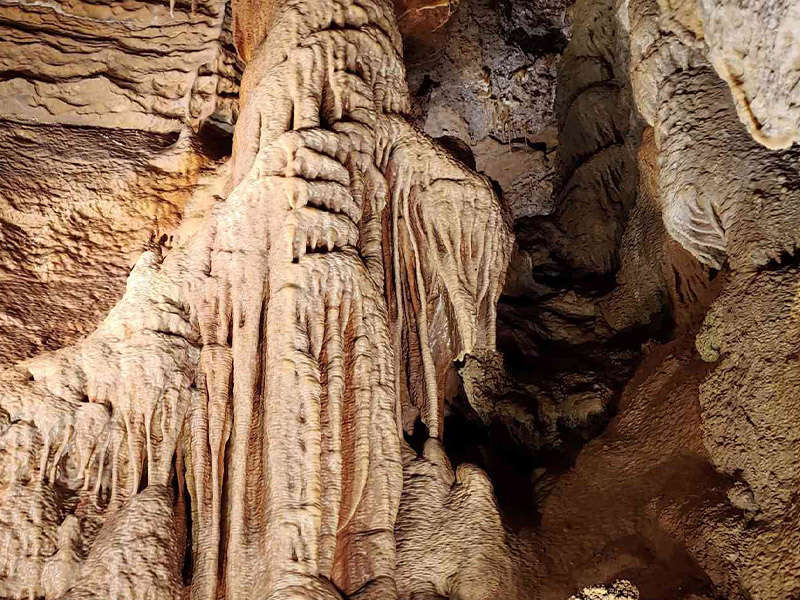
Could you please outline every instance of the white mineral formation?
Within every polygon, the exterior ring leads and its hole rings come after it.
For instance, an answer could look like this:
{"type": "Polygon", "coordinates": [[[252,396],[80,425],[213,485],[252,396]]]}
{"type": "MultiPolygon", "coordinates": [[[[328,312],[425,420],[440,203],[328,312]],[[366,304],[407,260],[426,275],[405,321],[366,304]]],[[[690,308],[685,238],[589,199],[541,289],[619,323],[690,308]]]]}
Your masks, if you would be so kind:
{"type": "MultiPolygon", "coordinates": [[[[786,118],[770,119],[772,100],[781,106],[789,101],[782,84],[771,88],[769,102],[758,89],[758,85],[748,77],[760,78],[773,62],[744,60],[745,72],[735,75],[734,96],[712,67],[720,71],[721,60],[714,46],[705,47],[697,9],[692,2],[659,8],[657,0],[631,0],[628,4],[631,41],[631,83],[641,115],[654,127],[660,173],[660,192],[664,222],[669,233],[700,261],[719,270],[728,260],[732,268],[750,270],[781,261],[800,247],[800,197],[793,183],[800,172],[800,151],[796,147],[777,152],[768,150],[757,141],[772,147],[788,147],[797,131],[797,122],[788,128],[794,110],[778,111],[786,118]],[[756,97],[754,110],[743,106],[756,97]],[[741,126],[736,112],[749,126],[741,126]],[[766,113],[756,118],[760,106],[766,113]],[[763,125],[755,124],[761,117],[763,125]]],[[[764,41],[756,32],[773,18],[749,19],[742,17],[749,8],[728,13],[740,15],[726,22],[724,31],[730,34],[732,25],[755,44],[764,41]]],[[[775,5],[777,13],[794,11],[788,2],[775,5]]],[[[769,44],[773,35],[787,37],[778,30],[765,39],[769,44]]],[[[786,26],[797,28],[797,17],[786,26]]],[[[794,74],[789,79],[797,83],[797,70],[794,74]]]]}
{"type": "Polygon", "coordinates": [[[639,600],[639,592],[631,583],[625,580],[620,580],[608,586],[595,586],[584,588],[580,594],[571,597],[569,600],[639,600]]]}

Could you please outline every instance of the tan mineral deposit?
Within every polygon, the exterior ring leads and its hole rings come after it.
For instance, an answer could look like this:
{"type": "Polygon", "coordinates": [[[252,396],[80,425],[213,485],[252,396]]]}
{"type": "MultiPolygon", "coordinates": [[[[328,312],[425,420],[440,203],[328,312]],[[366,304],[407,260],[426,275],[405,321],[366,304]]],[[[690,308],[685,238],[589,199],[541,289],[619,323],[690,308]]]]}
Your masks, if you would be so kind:
{"type": "Polygon", "coordinates": [[[0,600],[799,600],[800,582],[800,0],[149,0],[0,0],[0,600]]]}

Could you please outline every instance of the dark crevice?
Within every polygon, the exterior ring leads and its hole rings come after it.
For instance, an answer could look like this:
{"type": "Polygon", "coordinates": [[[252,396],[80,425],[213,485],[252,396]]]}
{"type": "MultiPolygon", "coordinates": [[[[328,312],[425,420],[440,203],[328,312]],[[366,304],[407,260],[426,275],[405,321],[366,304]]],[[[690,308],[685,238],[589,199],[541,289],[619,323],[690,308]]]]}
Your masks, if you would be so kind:
{"type": "Polygon", "coordinates": [[[764,265],[759,269],[765,271],[777,271],[794,268],[800,266],[800,252],[796,249],[793,253],[785,250],[780,253],[777,257],[772,258],[764,265]]]}

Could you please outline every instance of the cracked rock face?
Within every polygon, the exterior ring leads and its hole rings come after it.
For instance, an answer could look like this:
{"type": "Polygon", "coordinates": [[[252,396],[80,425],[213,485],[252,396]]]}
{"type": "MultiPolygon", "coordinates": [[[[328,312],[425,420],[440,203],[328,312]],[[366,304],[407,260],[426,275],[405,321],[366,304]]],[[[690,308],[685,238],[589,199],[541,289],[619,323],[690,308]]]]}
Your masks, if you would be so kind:
{"type": "Polygon", "coordinates": [[[800,343],[798,68],[800,15],[796,1],[575,0],[279,0],[7,2],[0,4],[0,491],[0,599],[528,600],[785,600],[799,595],[800,343]]]}

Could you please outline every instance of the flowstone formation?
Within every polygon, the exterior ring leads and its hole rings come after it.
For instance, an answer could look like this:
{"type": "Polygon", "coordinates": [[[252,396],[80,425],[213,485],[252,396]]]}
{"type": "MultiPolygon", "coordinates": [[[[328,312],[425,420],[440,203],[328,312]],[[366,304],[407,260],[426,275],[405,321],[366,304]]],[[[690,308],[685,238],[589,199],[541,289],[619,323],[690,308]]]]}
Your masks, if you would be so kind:
{"type": "Polygon", "coordinates": [[[385,0],[0,0],[0,368],[0,479],[0,599],[507,600],[788,600],[800,598],[800,270],[798,0],[396,0],[393,7],[385,0]]]}
{"type": "Polygon", "coordinates": [[[182,226],[180,240],[167,253],[156,243],[141,256],[129,276],[125,295],[94,333],[73,346],[20,363],[0,375],[0,546],[0,596],[12,598],[248,598],[392,598],[397,596],[395,522],[403,488],[402,431],[422,422],[433,440],[442,436],[444,400],[455,378],[454,361],[479,348],[494,348],[497,304],[511,250],[510,230],[489,181],[474,173],[403,119],[409,99],[393,7],[381,1],[281,0],[273,3],[241,2],[234,7],[233,35],[246,67],[242,81],[228,195],[209,206],[204,216],[182,226]]]}

